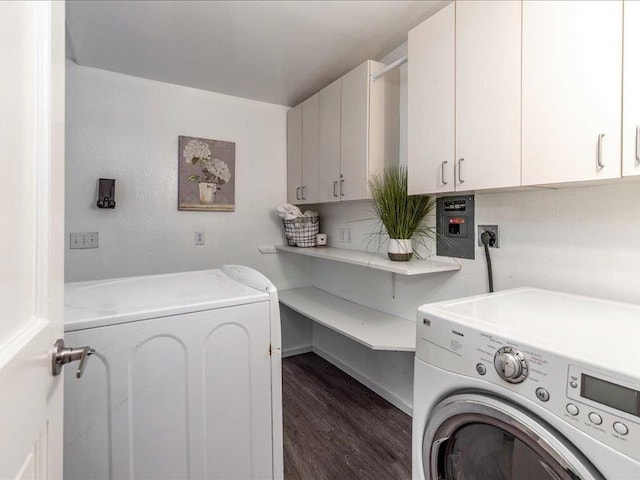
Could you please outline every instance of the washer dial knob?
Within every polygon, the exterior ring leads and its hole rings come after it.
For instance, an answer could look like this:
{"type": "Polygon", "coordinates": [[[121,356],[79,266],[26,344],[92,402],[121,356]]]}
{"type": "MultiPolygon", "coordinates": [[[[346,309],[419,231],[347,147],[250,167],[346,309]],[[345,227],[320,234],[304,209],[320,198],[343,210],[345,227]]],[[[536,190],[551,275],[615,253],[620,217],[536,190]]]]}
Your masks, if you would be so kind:
{"type": "Polygon", "coordinates": [[[506,381],[514,384],[523,382],[528,377],[528,362],[522,353],[513,347],[501,347],[496,353],[494,357],[494,366],[499,376],[506,381]]]}

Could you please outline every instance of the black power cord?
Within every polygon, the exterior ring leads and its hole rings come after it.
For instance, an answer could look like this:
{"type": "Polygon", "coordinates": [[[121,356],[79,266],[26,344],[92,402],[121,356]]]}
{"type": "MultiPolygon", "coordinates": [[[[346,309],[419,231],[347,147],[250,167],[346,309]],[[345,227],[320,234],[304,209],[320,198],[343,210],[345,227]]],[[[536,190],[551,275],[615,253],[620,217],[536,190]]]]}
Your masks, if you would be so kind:
{"type": "Polygon", "coordinates": [[[489,287],[489,292],[494,292],[493,279],[492,267],[489,249],[490,246],[494,245],[496,241],[496,237],[494,233],[486,230],[480,236],[481,243],[483,244],[486,259],[489,287]]]}

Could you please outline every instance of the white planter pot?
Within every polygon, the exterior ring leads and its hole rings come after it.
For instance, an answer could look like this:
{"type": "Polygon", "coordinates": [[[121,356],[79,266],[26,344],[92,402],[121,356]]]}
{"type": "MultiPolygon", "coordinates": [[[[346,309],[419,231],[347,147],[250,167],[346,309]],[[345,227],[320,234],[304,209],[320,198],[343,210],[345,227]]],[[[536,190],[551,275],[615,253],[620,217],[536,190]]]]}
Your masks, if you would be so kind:
{"type": "Polygon", "coordinates": [[[390,239],[388,243],[388,255],[390,260],[397,261],[408,261],[411,259],[413,251],[412,240],[410,239],[390,239]]]}
{"type": "Polygon", "coordinates": [[[209,183],[201,182],[198,184],[199,188],[199,200],[200,204],[210,205],[214,203],[217,187],[217,183],[209,183]]]}

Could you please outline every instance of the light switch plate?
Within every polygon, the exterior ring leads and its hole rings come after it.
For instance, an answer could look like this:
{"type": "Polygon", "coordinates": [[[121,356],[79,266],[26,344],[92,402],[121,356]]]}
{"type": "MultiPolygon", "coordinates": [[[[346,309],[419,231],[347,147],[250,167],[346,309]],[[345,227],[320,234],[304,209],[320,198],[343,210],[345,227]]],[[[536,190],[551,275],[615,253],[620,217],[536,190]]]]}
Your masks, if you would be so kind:
{"type": "Polygon", "coordinates": [[[196,232],[195,233],[195,245],[204,245],[205,243],[205,235],[204,231],[198,231],[196,232]]]}
{"type": "Polygon", "coordinates": [[[70,235],[70,249],[93,249],[99,247],[99,241],[98,232],[71,232],[70,235]]]}

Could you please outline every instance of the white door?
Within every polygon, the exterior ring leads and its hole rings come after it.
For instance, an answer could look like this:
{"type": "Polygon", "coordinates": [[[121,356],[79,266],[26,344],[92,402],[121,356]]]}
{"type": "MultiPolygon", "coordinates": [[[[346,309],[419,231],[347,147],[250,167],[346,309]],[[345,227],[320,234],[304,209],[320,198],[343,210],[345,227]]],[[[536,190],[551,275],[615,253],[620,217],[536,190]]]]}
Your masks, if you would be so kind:
{"type": "Polygon", "coordinates": [[[457,191],[519,186],[521,169],[520,127],[521,107],[521,0],[497,2],[491,1],[456,2],[456,154],[458,165],[457,191]]]}
{"type": "Polygon", "coordinates": [[[0,82],[0,256],[0,393],[0,479],[53,479],[62,477],[62,377],[53,377],[51,371],[51,350],[56,339],[62,337],[63,326],[64,186],[64,2],[0,2],[0,57],[2,61],[0,82]]]}
{"type": "Polygon", "coordinates": [[[287,112],[287,198],[289,203],[295,204],[301,202],[301,197],[300,193],[302,184],[302,103],[291,109],[287,112]]]}
{"type": "Polygon", "coordinates": [[[407,135],[408,149],[408,194],[439,193],[452,192],[455,188],[454,174],[455,146],[455,3],[451,3],[408,33],[408,131],[407,135]]]}
{"type": "Polygon", "coordinates": [[[622,43],[622,1],[524,1],[523,8],[522,134],[522,177],[524,185],[534,185],[615,178],[620,176],[621,153],[622,43]]]}
{"type": "Polygon", "coordinates": [[[318,193],[320,162],[320,95],[317,93],[302,103],[302,184],[300,194],[302,203],[316,203],[318,200],[318,193]]]}
{"type": "Polygon", "coordinates": [[[332,202],[339,201],[340,162],[341,122],[341,79],[338,79],[320,91],[320,160],[319,183],[319,202],[332,202]]]}
{"type": "Polygon", "coordinates": [[[368,166],[369,144],[369,91],[370,73],[369,62],[365,62],[342,77],[341,120],[341,175],[339,188],[341,200],[356,200],[368,198],[368,166]]]}
{"type": "Polygon", "coordinates": [[[623,152],[622,171],[623,176],[640,175],[640,1],[624,1],[624,42],[623,121],[623,152]]]}

